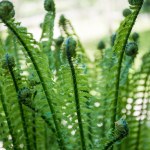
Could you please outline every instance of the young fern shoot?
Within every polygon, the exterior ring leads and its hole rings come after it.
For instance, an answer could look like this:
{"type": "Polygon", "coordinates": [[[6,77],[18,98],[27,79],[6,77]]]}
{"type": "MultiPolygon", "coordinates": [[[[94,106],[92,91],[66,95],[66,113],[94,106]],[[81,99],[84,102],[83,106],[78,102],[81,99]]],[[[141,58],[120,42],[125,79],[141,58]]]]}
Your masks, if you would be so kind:
{"type": "Polygon", "coordinates": [[[72,76],[73,86],[74,90],[74,94],[76,106],[76,110],[78,122],[80,133],[80,138],[82,146],[82,150],[86,150],[86,145],[85,140],[83,126],[82,124],[81,111],[79,97],[78,92],[78,88],[77,84],[76,75],[72,60],[73,55],[75,52],[76,46],[76,42],[72,37],[68,37],[65,42],[65,47],[66,53],[70,68],[72,76]]]}

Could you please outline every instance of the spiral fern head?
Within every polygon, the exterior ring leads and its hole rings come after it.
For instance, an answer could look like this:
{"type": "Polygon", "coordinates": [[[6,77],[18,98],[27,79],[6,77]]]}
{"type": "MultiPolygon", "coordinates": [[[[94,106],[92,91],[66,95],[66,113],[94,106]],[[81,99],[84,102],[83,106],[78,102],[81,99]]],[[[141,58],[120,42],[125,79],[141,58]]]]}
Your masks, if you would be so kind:
{"type": "Polygon", "coordinates": [[[113,145],[114,144],[119,141],[120,141],[126,137],[128,135],[129,131],[128,125],[124,117],[121,118],[117,121],[115,123],[115,128],[112,135],[111,136],[108,142],[107,141],[103,149],[103,150],[107,150],[111,148],[113,145]]]}
{"type": "Polygon", "coordinates": [[[139,34],[136,32],[135,31],[132,35],[132,37],[133,41],[137,42],[139,38],[139,34]]]}
{"type": "Polygon", "coordinates": [[[14,57],[8,54],[6,54],[4,58],[2,60],[2,67],[3,69],[14,68],[15,66],[15,62],[14,57]]]}
{"type": "Polygon", "coordinates": [[[126,120],[125,121],[124,117],[123,117],[116,122],[115,123],[115,134],[120,135],[120,138],[122,138],[128,135],[129,130],[126,120]]]}
{"type": "Polygon", "coordinates": [[[132,5],[141,5],[143,2],[143,0],[128,0],[129,4],[132,5]]]}
{"type": "Polygon", "coordinates": [[[55,12],[55,4],[53,0],[45,0],[44,3],[44,7],[46,11],[55,12]]]}
{"type": "Polygon", "coordinates": [[[138,50],[138,46],[136,42],[131,42],[127,44],[125,50],[126,55],[131,56],[135,56],[137,54],[138,50]]]}
{"type": "Polygon", "coordinates": [[[75,55],[75,51],[77,44],[75,40],[71,37],[68,37],[66,40],[65,45],[67,50],[67,54],[71,57],[73,57],[75,55]]]}
{"type": "Polygon", "coordinates": [[[0,3],[0,18],[4,19],[5,20],[13,18],[15,15],[14,7],[12,3],[6,0],[2,1],[0,3]]]}
{"type": "Polygon", "coordinates": [[[27,104],[28,104],[31,99],[32,95],[32,91],[28,88],[26,87],[24,87],[18,91],[18,98],[22,103],[27,104]]]}
{"type": "Polygon", "coordinates": [[[64,37],[60,36],[55,40],[55,42],[57,46],[61,46],[64,40],[64,37]]]}
{"type": "Polygon", "coordinates": [[[29,85],[32,87],[33,87],[37,85],[41,83],[36,79],[37,78],[33,75],[35,74],[30,74],[28,78],[29,85]]]}
{"type": "Polygon", "coordinates": [[[60,26],[61,25],[65,25],[66,23],[66,19],[64,15],[61,15],[59,21],[60,26]]]}
{"type": "Polygon", "coordinates": [[[97,49],[101,50],[104,49],[105,49],[105,45],[104,41],[100,41],[98,44],[97,49]]]}
{"type": "Polygon", "coordinates": [[[123,16],[125,17],[129,16],[132,12],[130,9],[127,8],[123,10],[123,16]]]}

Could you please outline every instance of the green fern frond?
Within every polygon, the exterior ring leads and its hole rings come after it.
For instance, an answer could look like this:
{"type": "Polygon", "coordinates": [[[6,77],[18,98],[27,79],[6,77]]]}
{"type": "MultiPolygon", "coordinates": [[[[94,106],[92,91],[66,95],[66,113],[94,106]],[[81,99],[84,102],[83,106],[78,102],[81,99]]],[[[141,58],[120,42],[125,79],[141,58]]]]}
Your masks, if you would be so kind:
{"type": "Polygon", "coordinates": [[[117,55],[120,55],[118,61],[118,65],[117,69],[118,69],[116,77],[116,85],[114,105],[115,106],[114,110],[113,123],[116,119],[117,109],[116,111],[119,96],[119,92],[120,78],[122,64],[123,58],[125,47],[127,43],[129,36],[133,26],[140,11],[143,3],[142,3],[134,8],[132,13],[128,16],[126,18],[121,24],[117,32],[117,34],[114,46],[113,47],[113,51],[115,51],[117,55]],[[121,37],[123,36],[124,38],[121,37]]]}
{"type": "Polygon", "coordinates": [[[49,66],[48,63],[47,58],[42,52],[41,54],[37,43],[31,36],[31,34],[28,34],[25,28],[21,27],[20,28],[20,23],[15,23],[14,20],[9,20],[8,22],[4,20],[3,21],[5,24],[9,29],[16,37],[20,43],[23,47],[31,61],[34,67],[35,71],[37,74],[41,83],[43,90],[44,93],[48,103],[50,110],[52,114],[53,122],[54,120],[55,127],[57,130],[57,135],[59,140],[58,141],[60,148],[63,148],[63,140],[61,136],[59,127],[56,117],[57,119],[55,111],[53,107],[51,96],[52,95],[50,91],[47,89],[49,89],[49,85],[52,86],[52,80],[50,80],[50,75],[49,68],[45,68],[45,66],[49,66]]]}

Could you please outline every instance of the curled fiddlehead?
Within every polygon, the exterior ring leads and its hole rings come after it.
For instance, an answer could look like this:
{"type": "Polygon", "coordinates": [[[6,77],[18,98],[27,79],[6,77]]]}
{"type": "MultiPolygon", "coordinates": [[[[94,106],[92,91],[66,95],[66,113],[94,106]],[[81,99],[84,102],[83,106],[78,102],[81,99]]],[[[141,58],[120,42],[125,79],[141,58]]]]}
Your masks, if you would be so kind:
{"type": "Polygon", "coordinates": [[[105,45],[104,41],[100,40],[102,41],[99,41],[97,48],[98,50],[102,50],[105,49],[106,45],[105,45]]]}
{"type": "Polygon", "coordinates": [[[41,116],[41,117],[46,123],[50,128],[54,134],[55,132],[56,134],[56,131],[53,126],[49,120],[49,118],[38,109],[36,108],[35,107],[33,102],[32,99],[33,98],[36,96],[37,92],[37,91],[32,90],[27,87],[22,87],[24,88],[19,89],[18,94],[18,100],[23,104],[28,107],[33,111],[41,116]]]}
{"type": "Polygon", "coordinates": [[[44,7],[46,11],[55,12],[55,4],[53,0],[45,0],[44,3],[44,7]]]}
{"type": "Polygon", "coordinates": [[[0,18],[5,19],[3,20],[7,20],[13,18],[15,15],[14,7],[12,3],[6,0],[2,1],[0,3],[0,18]]]}
{"type": "Polygon", "coordinates": [[[64,37],[60,36],[55,40],[55,42],[57,47],[60,47],[62,44],[64,40],[64,37]]]}
{"type": "Polygon", "coordinates": [[[10,68],[14,68],[15,66],[15,62],[14,57],[8,54],[6,54],[4,58],[2,60],[2,68],[4,69],[8,69],[10,66],[10,68]]]}
{"type": "Polygon", "coordinates": [[[126,55],[131,56],[135,56],[137,54],[138,50],[138,46],[135,42],[131,42],[127,44],[125,50],[126,55]]]}
{"type": "Polygon", "coordinates": [[[132,12],[130,9],[127,8],[123,10],[123,16],[125,17],[129,16],[132,12]]]}
{"type": "Polygon", "coordinates": [[[134,42],[137,42],[139,38],[139,34],[136,32],[134,32],[131,36],[134,42]]]}
{"type": "Polygon", "coordinates": [[[113,132],[113,137],[112,135],[111,140],[106,143],[103,150],[107,150],[111,148],[113,144],[114,144],[119,141],[120,141],[128,135],[129,131],[129,129],[126,121],[122,116],[122,118],[115,122],[115,130],[113,132]]]}
{"type": "Polygon", "coordinates": [[[30,99],[31,101],[32,91],[28,88],[24,87],[18,91],[18,99],[23,103],[27,103],[25,102],[29,103],[30,99]]]}
{"type": "Polygon", "coordinates": [[[132,5],[141,5],[143,2],[143,0],[128,0],[129,4],[132,5]]]}

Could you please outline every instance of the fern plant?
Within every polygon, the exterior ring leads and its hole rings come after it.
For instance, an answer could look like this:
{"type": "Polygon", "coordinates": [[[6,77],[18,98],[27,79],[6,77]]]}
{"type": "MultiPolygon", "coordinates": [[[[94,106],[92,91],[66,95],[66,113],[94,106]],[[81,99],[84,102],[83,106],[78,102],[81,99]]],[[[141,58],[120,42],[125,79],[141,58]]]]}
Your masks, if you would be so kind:
{"type": "Polygon", "coordinates": [[[108,48],[103,41],[99,42],[97,55],[94,63],[87,57],[85,49],[73,27],[70,20],[63,15],[60,16],[59,24],[61,36],[56,39],[53,37],[54,31],[54,25],[56,10],[54,0],[44,0],[44,6],[46,13],[43,23],[41,24],[42,32],[40,40],[36,41],[31,33],[27,32],[27,28],[21,26],[21,23],[15,20],[15,12],[13,4],[6,0],[0,1],[0,17],[1,23],[8,28],[4,35],[1,31],[0,40],[0,134],[0,141],[4,149],[25,150],[81,150],[113,150],[123,150],[127,149],[132,150],[148,150],[150,146],[150,137],[148,133],[150,129],[149,113],[150,109],[149,92],[149,64],[150,66],[149,52],[144,55],[142,63],[138,71],[134,66],[134,62],[138,53],[139,35],[136,33],[131,34],[132,29],[144,2],[141,0],[129,0],[130,8],[130,13],[124,15],[125,17],[117,31],[111,38],[111,43],[108,48]]]}

